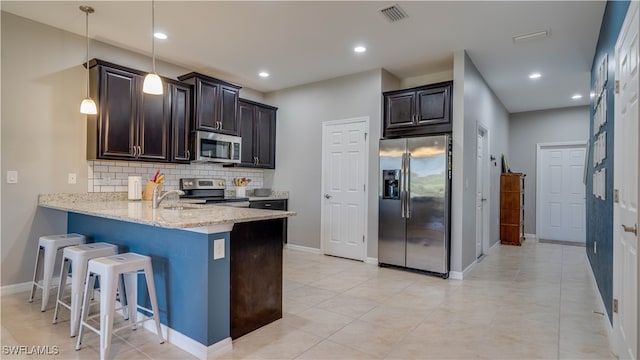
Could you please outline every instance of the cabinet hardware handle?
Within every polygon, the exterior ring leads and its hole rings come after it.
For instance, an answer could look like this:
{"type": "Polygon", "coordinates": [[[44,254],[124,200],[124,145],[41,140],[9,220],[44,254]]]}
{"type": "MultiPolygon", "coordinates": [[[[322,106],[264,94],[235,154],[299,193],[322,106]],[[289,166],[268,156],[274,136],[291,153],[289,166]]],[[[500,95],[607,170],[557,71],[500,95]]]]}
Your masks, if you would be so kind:
{"type": "Polygon", "coordinates": [[[188,150],[186,150],[186,158],[189,159],[190,159],[190,151],[188,150]]]}
{"type": "Polygon", "coordinates": [[[332,196],[328,194],[324,194],[324,196],[327,200],[328,199],[332,198],[332,196]]]}
{"type": "Polygon", "coordinates": [[[624,231],[632,233],[637,236],[637,224],[633,224],[635,225],[632,227],[627,226],[623,224],[620,225],[622,226],[624,231]]]}
{"type": "Polygon", "coordinates": [[[266,203],[268,204],[264,204],[265,207],[270,207],[273,205],[266,203]]]}
{"type": "Polygon", "coordinates": [[[138,153],[137,157],[140,157],[142,153],[141,146],[138,146],[138,153]]]}
{"type": "Polygon", "coordinates": [[[134,158],[136,153],[136,148],[137,147],[133,146],[132,145],[130,153],[134,158]]]}

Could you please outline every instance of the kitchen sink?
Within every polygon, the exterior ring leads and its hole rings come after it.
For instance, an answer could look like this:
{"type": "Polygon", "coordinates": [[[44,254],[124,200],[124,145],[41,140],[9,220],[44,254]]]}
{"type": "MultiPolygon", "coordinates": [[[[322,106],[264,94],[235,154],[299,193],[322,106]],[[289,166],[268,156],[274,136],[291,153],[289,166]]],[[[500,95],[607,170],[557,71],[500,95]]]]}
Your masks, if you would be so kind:
{"type": "Polygon", "coordinates": [[[167,206],[163,207],[164,209],[171,210],[188,210],[201,209],[201,207],[190,206],[180,205],[170,205],[172,206],[167,206]]]}

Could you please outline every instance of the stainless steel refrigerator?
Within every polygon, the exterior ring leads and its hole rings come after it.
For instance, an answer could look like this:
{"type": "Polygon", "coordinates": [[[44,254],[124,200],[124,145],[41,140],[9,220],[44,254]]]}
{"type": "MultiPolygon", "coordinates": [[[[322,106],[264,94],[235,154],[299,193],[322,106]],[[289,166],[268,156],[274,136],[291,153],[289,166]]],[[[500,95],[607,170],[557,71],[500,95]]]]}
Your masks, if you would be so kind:
{"type": "Polygon", "coordinates": [[[381,265],[392,265],[431,272],[446,278],[449,272],[450,203],[451,157],[450,135],[434,135],[436,136],[380,140],[379,230],[378,259],[381,265]]]}

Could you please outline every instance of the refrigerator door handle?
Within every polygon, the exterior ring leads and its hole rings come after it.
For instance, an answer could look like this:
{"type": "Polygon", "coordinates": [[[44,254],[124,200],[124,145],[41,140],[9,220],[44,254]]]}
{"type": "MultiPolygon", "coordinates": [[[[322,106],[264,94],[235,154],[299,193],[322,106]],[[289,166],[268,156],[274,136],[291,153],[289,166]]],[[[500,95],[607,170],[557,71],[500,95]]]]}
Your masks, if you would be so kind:
{"type": "Polygon", "coordinates": [[[410,185],[411,163],[411,153],[409,152],[406,156],[406,181],[405,179],[406,185],[406,194],[407,192],[405,204],[406,206],[405,215],[406,213],[406,218],[410,218],[411,216],[411,200],[410,185]]]}
{"type": "Polygon", "coordinates": [[[406,190],[404,180],[405,182],[405,154],[402,154],[401,164],[400,177],[401,177],[400,182],[401,189],[400,189],[401,211],[401,217],[405,219],[405,194],[406,190]]]}

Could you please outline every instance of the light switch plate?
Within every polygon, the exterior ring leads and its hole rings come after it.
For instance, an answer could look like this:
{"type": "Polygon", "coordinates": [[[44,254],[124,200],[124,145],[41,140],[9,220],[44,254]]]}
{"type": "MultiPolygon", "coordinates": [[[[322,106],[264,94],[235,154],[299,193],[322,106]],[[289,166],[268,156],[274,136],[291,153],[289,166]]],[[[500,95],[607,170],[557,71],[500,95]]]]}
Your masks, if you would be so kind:
{"type": "Polygon", "coordinates": [[[216,239],[218,240],[214,240],[214,260],[221,259],[225,257],[225,240],[223,239],[216,239]]]}
{"type": "Polygon", "coordinates": [[[68,176],[68,184],[76,184],[76,173],[69,173],[68,176]]]}
{"type": "Polygon", "coordinates": [[[18,172],[16,171],[7,171],[7,183],[11,184],[15,184],[18,183],[18,172]]]}

